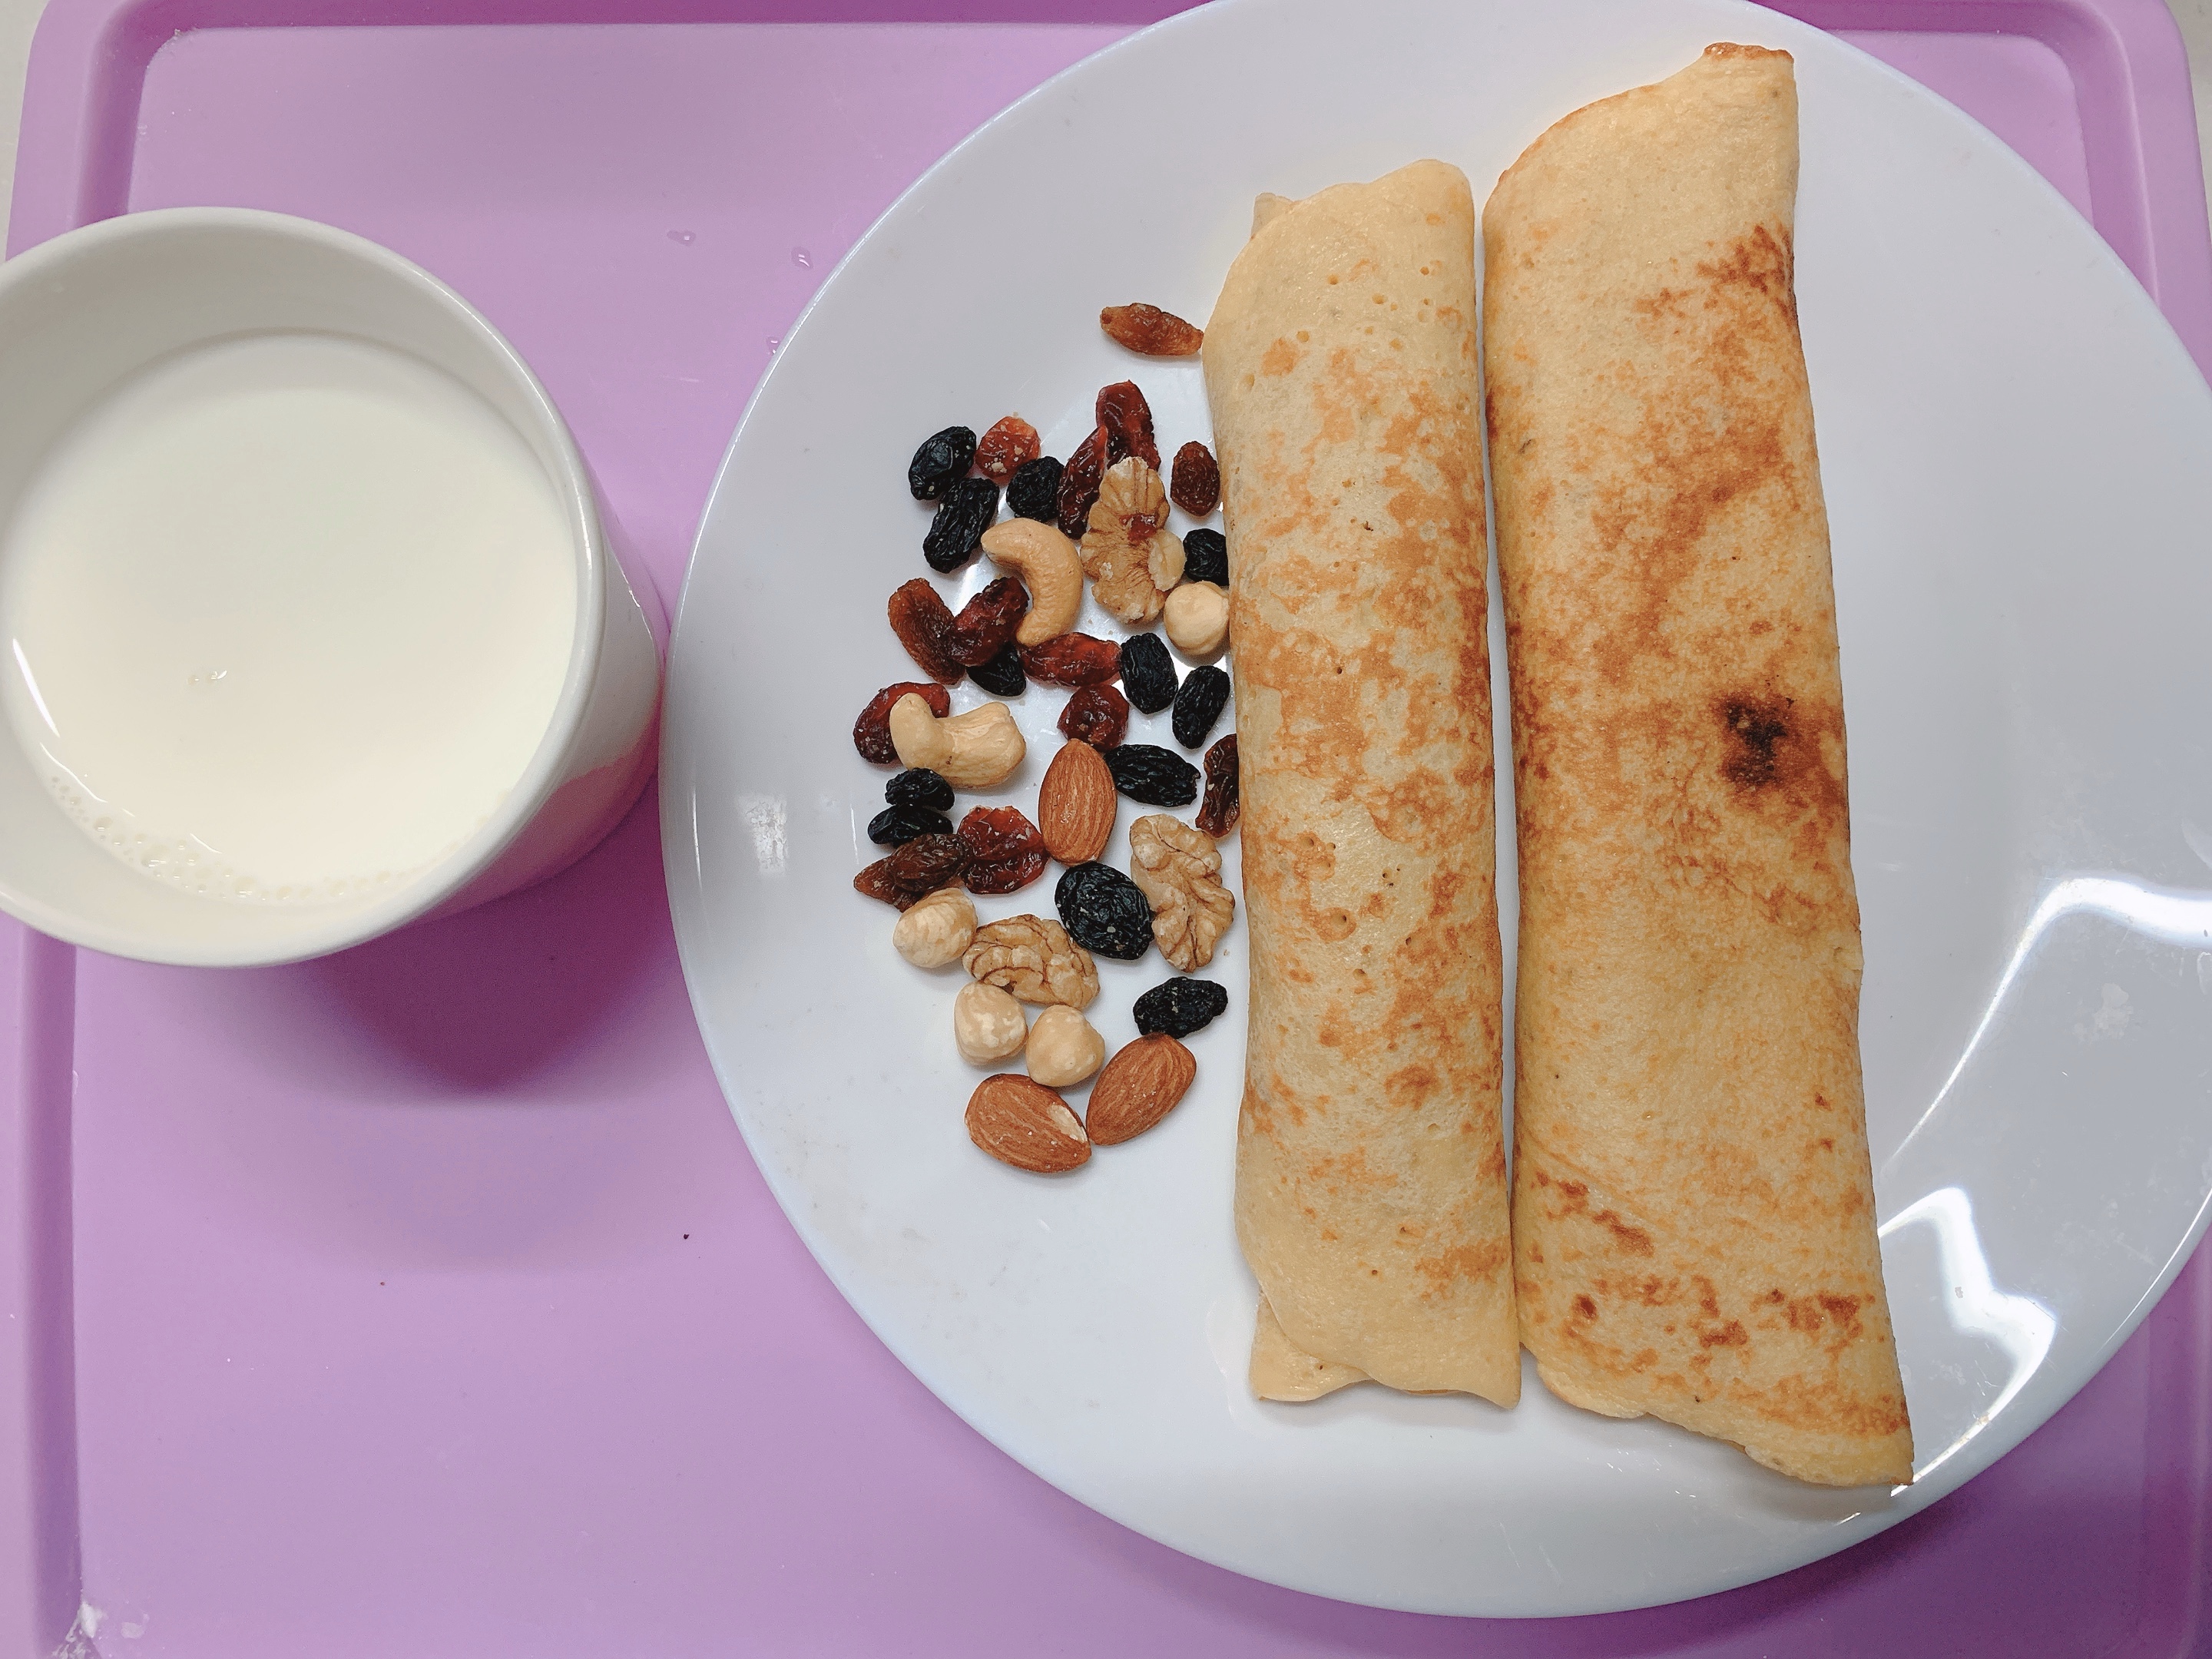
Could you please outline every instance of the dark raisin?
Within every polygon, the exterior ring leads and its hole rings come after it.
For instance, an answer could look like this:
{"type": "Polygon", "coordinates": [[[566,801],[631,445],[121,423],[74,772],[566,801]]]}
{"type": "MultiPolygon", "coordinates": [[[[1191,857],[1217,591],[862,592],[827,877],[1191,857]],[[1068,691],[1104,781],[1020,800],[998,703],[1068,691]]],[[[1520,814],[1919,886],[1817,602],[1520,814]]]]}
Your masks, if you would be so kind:
{"type": "Polygon", "coordinates": [[[1024,666],[1030,678],[1071,688],[1102,684],[1114,678],[1120,672],[1120,651],[1112,642],[1079,633],[1067,633],[1021,650],[1024,666]]]}
{"type": "Polygon", "coordinates": [[[1132,381],[1121,381],[1100,389],[1094,410],[1099,427],[1108,434],[1106,461],[1108,467],[1134,454],[1157,471],[1161,461],[1154,434],[1152,413],[1142,391],[1132,381]]]}
{"type": "Polygon", "coordinates": [[[953,425],[927,438],[917,449],[909,465],[908,480],[911,494],[916,501],[939,501],[968,471],[975,455],[978,441],[972,428],[953,425]]]}
{"type": "Polygon", "coordinates": [[[956,835],[969,856],[963,877],[970,892],[990,895],[1011,893],[1036,879],[1043,872],[1047,858],[1044,842],[1037,827],[1017,808],[1008,807],[975,807],[965,815],[956,835]]]}
{"type": "Polygon", "coordinates": [[[1100,322],[1103,331],[1118,343],[1140,355],[1160,357],[1185,357],[1195,355],[1202,349],[1203,331],[1179,317],[1149,304],[1142,302],[1101,309],[1100,322]]]}
{"type": "Polygon", "coordinates": [[[1057,498],[1062,475],[1062,465],[1057,458],[1044,456],[1026,462],[1017,469],[1006,487],[1006,501],[1010,511],[1018,516],[1045,523],[1054,523],[1058,518],[1057,498]]]}
{"type": "Polygon", "coordinates": [[[969,674],[975,684],[995,697],[1009,698],[1021,696],[1026,690],[1027,681],[1019,647],[1010,643],[987,663],[973,666],[969,674]]]}
{"type": "Polygon", "coordinates": [[[1237,734],[1231,732],[1216,742],[1207,751],[1204,759],[1205,797],[1195,820],[1198,828],[1218,841],[1233,830],[1241,815],[1241,797],[1237,734]]]}
{"type": "Polygon", "coordinates": [[[930,834],[907,842],[888,857],[863,869],[854,878],[854,888],[865,895],[890,902],[902,911],[922,896],[959,878],[967,861],[966,849],[956,836],[949,834],[930,834]]]}
{"type": "Polygon", "coordinates": [[[1090,507],[1097,500],[1107,461],[1109,436],[1103,426],[1095,428],[1069,459],[1062,471],[1056,492],[1055,521],[1062,534],[1079,540],[1085,532],[1090,507]]]}
{"type": "Polygon", "coordinates": [[[1219,501],[1219,471],[1213,456],[1203,443],[1194,441],[1185,443],[1176,453],[1172,464],[1170,496],[1176,504],[1194,518],[1204,518],[1212,514],[1219,501]]]}
{"type": "Polygon", "coordinates": [[[1103,754],[1118,792],[1144,804],[1175,807],[1188,805],[1198,795],[1198,769],[1169,750],[1152,744],[1124,744],[1103,754]]]}
{"type": "Polygon", "coordinates": [[[1201,527],[1188,532],[1183,538],[1185,580],[1211,582],[1224,587],[1230,583],[1225,537],[1219,531],[1201,527]]]}
{"type": "Polygon", "coordinates": [[[963,678],[964,669],[958,657],[955,618],[928,579],[914,578],[896,589],[888,600],[887,613],[890,627],[918,667],[933,679],[950,685],[963,678]]]}
{"type": "Polygon", "coordinates": [[[999,486],[984,478],[963,478],[954,483],[938,509],[923,542],[924,557],[933,569],[947,574],[964,564],[976,551],[981,535],[990,528],[997,515],[999,486]]]}
{"type": "Polygon", "coordinates": [[[955,799],[953,787],[935,771],[926,769],[908,769],[889,780],[884,794],[890,805],[943,813],[951,811],[955,799]]]}
{"type": "Polygon", "coordinates": [[[1087,743],[1102,750],[1120,744],[1126,732],[1130,706],[1126,697],[1112,685],[1104,684],[1079,688],[1064,708],[1057,726],[1065,736],[1087,743]]]}
{"type": "Polygon", "coordinates": [[[882,689],[869,702],[854,724],[854,745],[863,758],[875,763],[896,763],[898,757],[889,733],[888,718],[890,708],[902,696],[911,694],[922,696],[938,718],[949,717],[951,708],[949,691],[941,684],[915,683],[898,683],[882,689]]]}
{"type": "Polygon", "coordinates": [[[955,618],[949,644],[957,660],[969,667],[992,660],[1010,643],[1029,609],[1029,595],[1021,582],[1012,576],[1002,576],[993,580],[971,598],[955,618]]]}
{"type": "Polygon", "coordinates": [[[1018,416],[1009,415],[998,421],[986,432],[977,447],[975,461],[975,469],[986,477],[1004,485],[1018,468],[1039,454],[1040,437],[1034,426],[1018,416]]]}
{"type": "Polygon", "coordinates": [[[899,846],[923,836],[951,834],[953,827],[945,813],[909,805],[892,805],[878,814],[868,825],[868,839],[880,845],[899,846]]]}
{"type": "Polygon", "coordinates": [[[1132,1008],[1139,1033],[1146,1036],[1162,1033],[1181,1039],[1201,1029],[1226,1011],[1229,999],[1225,988],[1210,981],[1178,977],[1165,981],[1139,996],[1132,1008]]]}
{"type": "Polygon", "coordinates": [[[1132,878],[1105,863],[1090,862],[1069,867],[1057,883],[1054,899],[1063,926],[1077,942],[1095,953],[1118,960],[1135,960],[1145,955],[1153,943],[1152,905],[1132,878]]]}
{"type": "Polygon", "coordinates": [[[1176,739],[1185,748],[1197,748],[1205,743],[1229,701],[1231,689],[1229,676],[1217,666],[1201,666],[1192,671],[1184,679],[1175,700],[1171,724],[1176,739]]]}
{"type": "Polygon", "coordinates": [[[1155,634],[1143,633],[1123,641],[1120,647],[1120,674],[1128,702],[1146,714],[1156,714],[1174,702],[1179,683],[1176,665],[1164,642],[1155,634]]]}

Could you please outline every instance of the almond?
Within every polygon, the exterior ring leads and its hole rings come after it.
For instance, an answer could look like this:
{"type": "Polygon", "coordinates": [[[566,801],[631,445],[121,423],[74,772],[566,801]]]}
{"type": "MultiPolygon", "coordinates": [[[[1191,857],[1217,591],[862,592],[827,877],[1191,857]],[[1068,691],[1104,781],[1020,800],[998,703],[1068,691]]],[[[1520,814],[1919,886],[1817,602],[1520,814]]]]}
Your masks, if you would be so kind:
{"type": "Polygon", "coordinates": [[[1073,1170],[1090,1159],[1091,1146],[1080,1121],[1059,1093],[1018,1073],[1002,1073],[986,1078],[971,1096],[966,1115],[967,1129],[975,1144],[991,1156],[1021,1170],[1052,1175],[1073,1170]]]}
{"type": "Polygon", "coordinates": [[[1136,1039],[1117,1052],[1097,1077],[1087,1111],[1087,1128],[1093,1145],[1115,1145],[1127,1141],[1155,1126],[1184,1096],[1194,1078],[1197,1062],[1189,1050],[1174,1036],[1160,1033],[1136,1039]]]}
{"type": "Polygon", "coordinates": [[[1088,743],[1071,739],[1057,752],[1041,784],[1038,805],[1038,826],[1050,856],[1069,866],[1097,860],[1103,851],[1114,829],[1118,801],[1113,777],[1100,753],[1088,743]]]}

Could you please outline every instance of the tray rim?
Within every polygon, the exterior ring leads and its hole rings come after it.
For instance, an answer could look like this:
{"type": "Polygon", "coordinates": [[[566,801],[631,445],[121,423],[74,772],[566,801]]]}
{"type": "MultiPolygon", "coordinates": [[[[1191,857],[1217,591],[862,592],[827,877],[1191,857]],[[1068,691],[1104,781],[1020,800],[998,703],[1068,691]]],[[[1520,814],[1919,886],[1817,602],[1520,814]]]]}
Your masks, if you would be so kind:
{"type": "MultiPolygon", "coordinates": [[[[15,1182],[22,1225],[0,1236],[0,1310],[9,1315],[0,1362],[0,1651],[95,1653],[88,1634],[75,1629],[79,1598],[70,1268],[69,1086],[76,977],[74,949],[12,924],[0,924],[0,1179],[15,1182]]],[[[52,0],[33,41],[7,248],[11,254],[75,227],[126,210],[139,100],[151,62],[179,34],[213,28],[908,22],[1010,23],[1042,21],[1024,0],[840,0],[819,8],[787,0],[459,0],[432,8],[422,0],[52,0]]],[[[2027,35],[2053,46],[2074,79],[2090,174],[2093,224],[2135,272],[2202,369],[2212,374],[2212,260],[2193,105],[2179,28],[2162,0],[1771,0],[1774,9],[1825,30],[2027,35]],[[2090,145],[2092,131],[2112,133],[2115,142],[2090,145]]],[[[2140,1653],[2188,1651],[2203,1605],[2212,1414],[2197,1410],[2190,1461],[2197,1494],[2183,1558],[2197,1565],[2177,1604],[2179,1647],[2148,1632],[2140,1653]]],[[[2187,1330],[2161,1331],[2161,1349],[2185,1347],[2195,1405],[2212,1399],[2212,1265],[2189,1261],[2167,1291],[2186,1298],[2187,1330]]],[[[1171,0],[1075,0],[1050,20],[1139,27],[1188,8],[1171,0]]]]}

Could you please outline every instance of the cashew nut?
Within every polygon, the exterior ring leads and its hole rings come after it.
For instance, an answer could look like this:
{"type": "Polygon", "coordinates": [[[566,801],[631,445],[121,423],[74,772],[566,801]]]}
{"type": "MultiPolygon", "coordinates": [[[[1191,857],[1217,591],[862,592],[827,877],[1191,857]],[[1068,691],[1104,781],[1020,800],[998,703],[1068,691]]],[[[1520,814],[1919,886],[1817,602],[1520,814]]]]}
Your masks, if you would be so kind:
{"type": "Polygon", "coordinates": [[[939,720],[921,696],[909,692],[893,704],[888,719],[892,744],[903,766],[932,769],[957,789],[977,789],[994,787],[1013,773],[1024,757],[1026,743],[1005,703],[988,702],[960,715],[939,720]]]}
{"type": "Polygon", "coordinates": [[[1075,1008],[1054,1005],[1041,1012],[1029,1036],[1026,1061],[1029,1075],[1034,1081],[1053,1088],[1070,1086],[1091,1077],[1105,1060],[1105,1046],[1103,1037],[1075,1008]]]}
{"type": "Polygon", "coordinates": [[[1031,647],[1072,630],[1078,618],[1083,597],[1084,574],[1075,544],[1053,526],[1018,516],[995,525],[983,533],[980,544],[995,565],[1018,574],[1030,595],[1030,608],[1014,636],[1018,644],[1031,647]]]}
{"type": "Polygon", "coordinates": [[[894,929],[893,946],[904,959],[919,968],[933,969],[962,958],[972,940],[977,924],[975,908],[966,893],[957,887],[948,887],[925,896],[902,914],[894,929]]]}
{"type": "Polygon", "coordinates": [[[1229,621],[1229,600],[1226,590],[1211,581],[1184,582],[1168,594],[1164,607],[1164,628],[1170,641],[1181,651],[1191,657],[1205,657],[1218,652],[1226,638],[1229,621]]]}
{"type": "Polygon", "coordinates": [[[1020,1004],[1009,993],[997,987],[973,981],[959,991],[954,1001],[955,1041],[963,1058],[973,1065],[988,1065],[1021,1052],[1027,1037],[1026,1020],[1020,1004]]]}

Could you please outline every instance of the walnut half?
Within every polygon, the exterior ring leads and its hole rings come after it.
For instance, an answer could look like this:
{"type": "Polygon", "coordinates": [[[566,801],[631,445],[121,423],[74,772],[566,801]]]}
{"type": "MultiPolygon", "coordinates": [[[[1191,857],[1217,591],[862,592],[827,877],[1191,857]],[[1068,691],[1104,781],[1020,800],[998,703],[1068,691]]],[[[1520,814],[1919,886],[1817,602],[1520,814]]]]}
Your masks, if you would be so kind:
{"type": "Polygon", "coordinates": [[[1185,561],[1182,541],[1165,528],[1168,514],[1167,492],[1158,473],[1139,457],[1130,456],[1105,471],[1097,500],[1090,509],[1087,529],[1079,546],[1084,570],[1102,607],[1126,623],[1139,627],[1158,618],[1168,592],[1182,580],[1185,561]]]}
{"type": "Polygon", "coordinates": [[[1063,1005],[1080,1011],[1094,1000],[1099,988],[1097,969],[1090,953],[1073,940],[1060,924],[1030,914],[991,922],[977,929],[963,963],[974,980],[1006,989],[1020,1001],[1035,1005],[1063,1005]]]}
{"type": "Polygon", "coordinates": [[[1154,938],[1164,957],[1176,968],[1187,972],[1210,963],[1218,941],[1233,921],[1235,899],[1219,879],[1221,856],[1212,837],[1167,814],[1154,814],[1139,818],[1131,826],[1132,877],[1152,906],[1154,938]]]}

